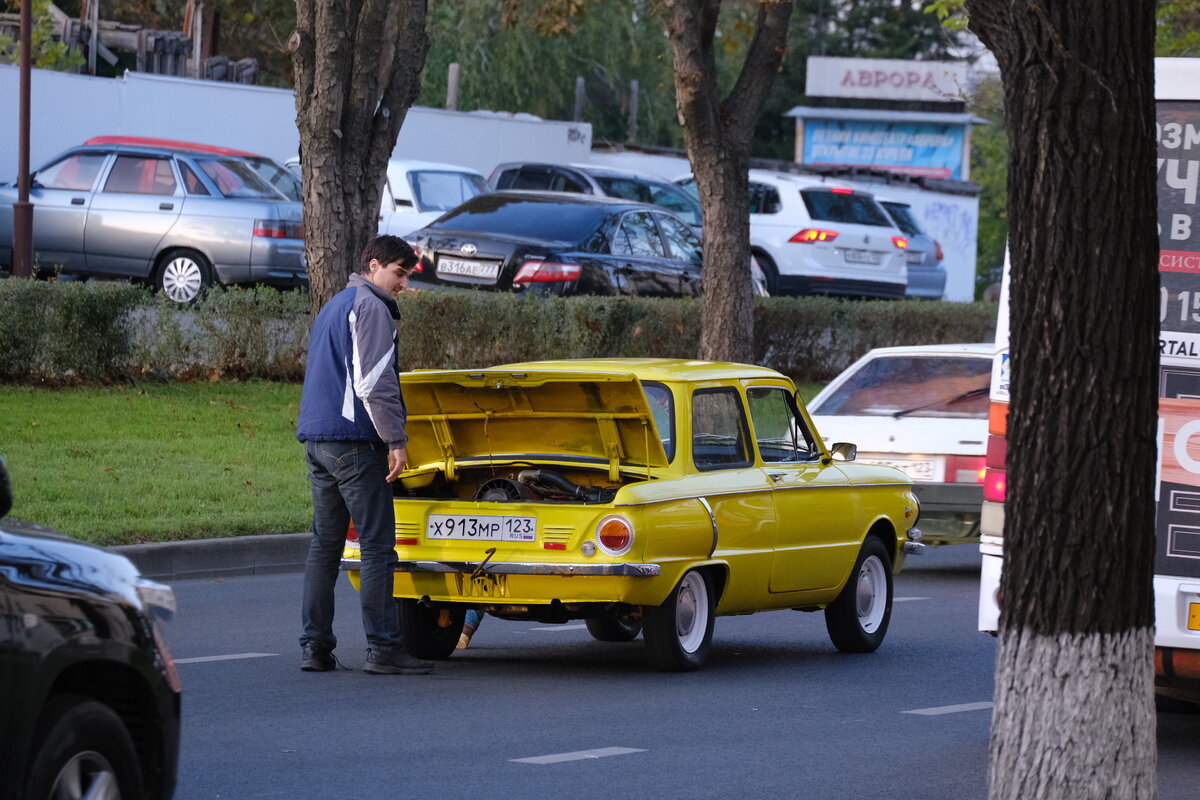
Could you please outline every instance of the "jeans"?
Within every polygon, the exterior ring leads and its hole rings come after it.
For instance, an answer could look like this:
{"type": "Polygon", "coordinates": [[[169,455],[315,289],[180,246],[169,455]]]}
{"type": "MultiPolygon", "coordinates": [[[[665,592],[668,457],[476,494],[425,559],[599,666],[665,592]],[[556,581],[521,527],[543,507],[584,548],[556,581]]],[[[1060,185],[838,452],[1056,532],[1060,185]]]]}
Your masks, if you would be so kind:
{"type": "Polygon", "coordinates": [[[354,519],[361,547],[360,592],[363,625],[369,647],[388,653],[403,649],[403,637],[393,593],[395,554],[395,520],[392,486],[386,481],[388,450],[384,444],[364,441],[310,441],[305,443],[314,505],[313,536],[307,556],[304,575],[301,646],[311,642],[333,649],[337,641],[333,631],[335,588],[349,522],[354,519]]]}

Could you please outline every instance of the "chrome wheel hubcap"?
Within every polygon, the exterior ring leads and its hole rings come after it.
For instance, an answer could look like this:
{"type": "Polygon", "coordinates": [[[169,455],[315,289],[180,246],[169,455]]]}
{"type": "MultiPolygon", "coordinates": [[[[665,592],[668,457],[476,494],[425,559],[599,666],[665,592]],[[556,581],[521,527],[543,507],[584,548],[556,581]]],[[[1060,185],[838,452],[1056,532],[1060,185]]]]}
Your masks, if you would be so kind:
{"type": "Polygon", "coordinates": [[[865,559],[860,568],[857,580],[856,605],[857,617],[864,632],[873,633],[878,629],[883,620],[887,602],[887,577],[885,566],[877,556],[872,555],[865,559]]]}
{"type": "Polygon", "coordinates": [[[56,778],[50,794],[50,800],[121,800],[121,794],[114,769],[105,757],[93,751],[87,751],[76,755],[64,765],[56,778]]]}
{"type": "Polygon", "coordinates": [[[182,303],[194,300],[199,294],[202,284],[202,272],[200,266],[191,258],[181,256],[173,259],[164,266],[162,277],[162,287],[167,296],[174,301],[182,303]]]}

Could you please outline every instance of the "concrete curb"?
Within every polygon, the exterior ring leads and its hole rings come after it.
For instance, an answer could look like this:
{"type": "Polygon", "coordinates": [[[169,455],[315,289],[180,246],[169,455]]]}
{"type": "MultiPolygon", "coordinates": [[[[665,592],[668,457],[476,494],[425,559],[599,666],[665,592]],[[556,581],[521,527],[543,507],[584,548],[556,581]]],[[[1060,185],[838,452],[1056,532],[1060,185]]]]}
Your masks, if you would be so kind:
{"type": "Polygon", "coordinates": [[[147,578],[167,581],[187,579],[302,572],[312,533],[295,533],[236,537],[118,546],[107,548],[130,559],[147,578]]]}

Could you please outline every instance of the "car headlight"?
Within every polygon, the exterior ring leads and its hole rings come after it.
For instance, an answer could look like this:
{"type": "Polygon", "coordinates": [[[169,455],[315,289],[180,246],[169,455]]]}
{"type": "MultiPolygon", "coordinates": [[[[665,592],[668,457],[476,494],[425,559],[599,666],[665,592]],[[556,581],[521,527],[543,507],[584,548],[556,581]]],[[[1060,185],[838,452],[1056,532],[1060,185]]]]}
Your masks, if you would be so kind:
{"type": "Polygon", "coordinates": [[[176,599],[173,590],[167,585],[139,577],[135,585],[137,594],[146,609],[164,620],[170,620],[177,610],[176,599]]]}
{"type": "Polygon", "coordinates": [[[601,519],[596,527],[595,539],[600,548],[605,554],[615,557],[623,555],[631,549],[634,539],[634,526],[624,515],[612,514],[601,519]]]}

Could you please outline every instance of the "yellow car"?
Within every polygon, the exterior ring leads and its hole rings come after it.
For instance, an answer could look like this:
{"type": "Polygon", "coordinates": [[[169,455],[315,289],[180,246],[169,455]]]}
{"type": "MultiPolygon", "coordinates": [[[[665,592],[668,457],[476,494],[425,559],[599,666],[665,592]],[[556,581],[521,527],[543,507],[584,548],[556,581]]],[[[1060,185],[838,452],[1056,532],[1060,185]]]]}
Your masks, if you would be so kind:
{"type": "MultiPolygon", "coordinates": [[[[420,371],[400,376],[408,411],[408,469],[397,483],[395,589],[409,651],[417,657],[441,659],[453,653],[470,606],[503,618],[557,623],[583,618],[595,639],[624,642],[642,634],[651,664],[665,670],[692,670],[702,665],[710,646],[715,616],[781,609],[824,610],[830,639],[840,651],[874,652],[886,634],[892,606],[892,576],[909,552],[919,552],[918,503],[906,474],[890,467],[854,463],[854,445],[824,445],[789,378],[769,369],[738,364],[659,359],[605,359],[514,364],[472,371],[420,371]]],[[[342,566],[358,586],[359,550],[349,540],[342,566]]]]}

